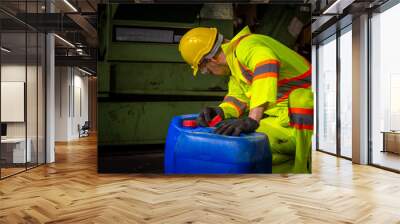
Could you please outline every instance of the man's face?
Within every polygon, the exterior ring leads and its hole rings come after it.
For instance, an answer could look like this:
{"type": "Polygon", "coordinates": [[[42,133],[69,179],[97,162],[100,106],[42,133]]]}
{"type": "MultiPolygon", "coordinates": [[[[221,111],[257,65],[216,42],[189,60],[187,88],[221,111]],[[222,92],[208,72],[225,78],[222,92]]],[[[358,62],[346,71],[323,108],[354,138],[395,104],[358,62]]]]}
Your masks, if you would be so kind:
{"type": "Polygon", "coordinates": [[[218,76],[230,75],[230,70],[228,65],[227,64],[223,55],[220,54],[215,57],[210,59],[203,59],[199,66],[200,72],[203,74],[209,74],[213,75],[218,76]]]}

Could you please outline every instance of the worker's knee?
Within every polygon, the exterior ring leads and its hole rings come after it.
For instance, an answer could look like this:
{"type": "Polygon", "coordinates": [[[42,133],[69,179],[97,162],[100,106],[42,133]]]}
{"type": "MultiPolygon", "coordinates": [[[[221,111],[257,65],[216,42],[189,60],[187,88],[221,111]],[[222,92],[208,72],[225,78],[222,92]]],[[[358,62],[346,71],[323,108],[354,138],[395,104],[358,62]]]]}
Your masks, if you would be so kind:
{"type": "Polygon", "coordinates": [[[304,88],[299,88],[295,90],[289,95],[289,107],[294,108],[313,108],[313,94],[311,90],[312,89],[304,88]]]}
{"type": "Polygon", "coordinates": [[[257,131],[266,134],[269,140],[270,148],[273,153],[294,154],[295,150],[295,146],[294,129],[287,127],[283,127],[278,123],[276,118],[265,118],[260,121],[260,125],[257,131]]]}

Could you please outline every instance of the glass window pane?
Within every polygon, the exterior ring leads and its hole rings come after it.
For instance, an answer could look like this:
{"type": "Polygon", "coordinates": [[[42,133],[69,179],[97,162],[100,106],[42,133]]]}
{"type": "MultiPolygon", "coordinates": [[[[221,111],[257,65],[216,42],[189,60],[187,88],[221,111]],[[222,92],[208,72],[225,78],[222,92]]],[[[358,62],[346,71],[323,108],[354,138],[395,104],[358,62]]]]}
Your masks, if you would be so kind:
{"type": "Polygon", "coordinates": [[[332,153],[336,153],[336,40],[334,36],[331,41],[319,46],[318,51],[318,149],[332,153]]]}
{"type": "Polygon", "coordinates": [[[1,38],[1,47],[8,50],[1,50],[1,120],[3,132],[1,142],[1,170],[2,178],[25,170],[26,162],[30,160],[30,142],[26,140],[25,100],[26,82],[26,32],[5,32],[2,29],[1,38]]]}
{"type": "Polygon", "coordinates": [[[340,40],[340,123],[341,121],[340,127],[341,127],[340,131],[341,137],[340,136],[341,147],[340,145],[341,155],[350,158],[352,157],[352,34],[351,30],[341,35],[340,40]]]}
{"type": "MultiPolygon", "coordinates": [[[[20,21],[15,19],[0,11],[0,16],[3,20],[0,24],[0,35],[1,55],[0,61],[1,71],[1,105],[2,139],[0,147],[0,168],[1,178],[8,176],[35,166],[45,162],[45,67],[45,35],[20,21]]],[[[44,13],[45,0],[35,1],[0,1],[0,6],[15,10],[19,12],[18,16],[24,19],[24,13],[44,13]]],[[[34,16],[27,19],[36,19],[39,17],[34,16]]],[[[34,23],[38,21],[31,21],[34,23]]]]}
{"type": "Polygon", "coordinates": [[[37,165],[37,156],[38,158],[37,149],[37,138],[38,126],[37,122],[38,110],[37,106],[38,102],[37,100],[38,96],[38,90],[37,86],[38,80],[38,69],[37,65],[38,61],[38,52],[37,45],[38,37],[36,32],[27,32],[27,46],[28,52],[27,71],[27,83],[26,81],[27,89],[26,101],[27,105],[27,140],[30,145],[30,157],[27,164],[28,168],[33,167],[37,165]]]}
{"type": "Polygon", "coordinates": [[[400,88],[399,84],[400,80],[400,64],[398,61],[398,52],[400,52],[400,46],[398,41],[400,38],[400,33],[398,29],[392,29],[398,26],[398,21],[400,21],[400,4],[399,4],[380,14],[374,15],[371,20],[372,32],[372,53],[371,57],[372,61],[371,94],[372,113],[371,114],[372,126],[372,163],[394,169],[400,170],[400,133],[398,133],[400,129],[400,119],[399,102],[400,88]],[[389,133],[392,131],[397,131],[397,133],[389,133]],[[389,132],[385,134],[381,132],[389,132]]]}

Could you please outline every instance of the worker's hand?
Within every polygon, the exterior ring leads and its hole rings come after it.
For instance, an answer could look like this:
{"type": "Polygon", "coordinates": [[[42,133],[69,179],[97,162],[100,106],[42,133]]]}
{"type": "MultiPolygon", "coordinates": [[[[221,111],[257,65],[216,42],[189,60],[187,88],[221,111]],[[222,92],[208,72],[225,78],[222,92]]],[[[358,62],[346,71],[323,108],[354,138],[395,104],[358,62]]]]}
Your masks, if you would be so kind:
{"type": "Polygon", "coordinates": [[[218,115],[221,116],[222,119],[224,119],[224,114],[223,110],[219,107],[205,107],[202,112],[201,111],[198,117],[197,116],[197,121],[198,125],[205,127],[206,127],[210,126],[208,125],[214,117],[218,115]]]}
{"type": "Polygon", "coordinates": [[[228,120],[224,121],[215,131],[216,134],[226,135],[239,136],[241,132],[242,133],[249,133],[253,132],[259,127],[259,123],[255,120],[251,118],[247,117],[245,118],[236,119],[228,120]]]}

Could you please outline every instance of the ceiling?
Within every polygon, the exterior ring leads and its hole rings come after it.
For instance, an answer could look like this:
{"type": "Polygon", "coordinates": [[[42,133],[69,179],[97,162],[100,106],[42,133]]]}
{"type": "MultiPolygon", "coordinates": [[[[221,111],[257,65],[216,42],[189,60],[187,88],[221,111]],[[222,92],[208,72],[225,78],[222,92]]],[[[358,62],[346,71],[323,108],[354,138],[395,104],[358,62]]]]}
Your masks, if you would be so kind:
{"type": "MultiPolygon", "coordinates": [[[[25,40],[28,43],[27,48],[28,55],[32,54],[37,51],[35,43],[29,38],[25,39],[25,30],[43,32],[53,32],[74,45],[74,47],[59,38],[55,38],[56,52],[56,56],[60,56],[63,64],[68,64],[70,58],[70,63],[74,63],[80,60],[89,60],[95,70],[96,50],[98,45],[97,28],[97,5],[100,3],[145,3],[162,2],[159,0],[47,0],[48,4],[46,5],[44,0],[0,0],[0,27],[2,31],[2,45],[13,51],[8,55],[18,58],[22,58],[26,55],[25,46],[25,40]]],[[[301,4],[308,3],[312,5],[314,18],[312,22],[317,23],[323,11],[335,2],[335,0],[258,0],[248,1],[244,0],[239,2],[246,3],[250,2],[259,3],[268,3],[272,4],[279,3],[299,3],[301,4]]],[[[353,4],[354,5],[366,2],[369,4],[378,0],[355,0],[353,4]]],[[[325,23],[330,24],[325,22],[321,25],[320,24],[314,34],[318,34],[323,31],[325,23]]],[[[188,1],[172,0],[170,2],[186,2],[188,1]]]]}
{"type": "MultiPolygon", "coordinates": [[[[46,5],[46,0],[0,0],[0,26],[2,33],[2,45],[12,51],[8,53],[2,51],[3,61],[7,58],[6,60],[10,62],[25,62],[26,58],[36,58],[37,52],[43,48],[42,44],[37,45],[36,34],[47,32],[56,33],[55,43],[56,65],[59,63],[69,65],[73,65],[80,61],[86,61],[86,65],[92,70],[96,70],[97,42],[97,31],[96,26],[97,12],[97,5],[101,0],[48,0],[46,5]],[[66,41],[74,45],[66,43],[66,41]]],[[[45,40],[43,34],[40,39],[40,41],[45,40]]]]}

